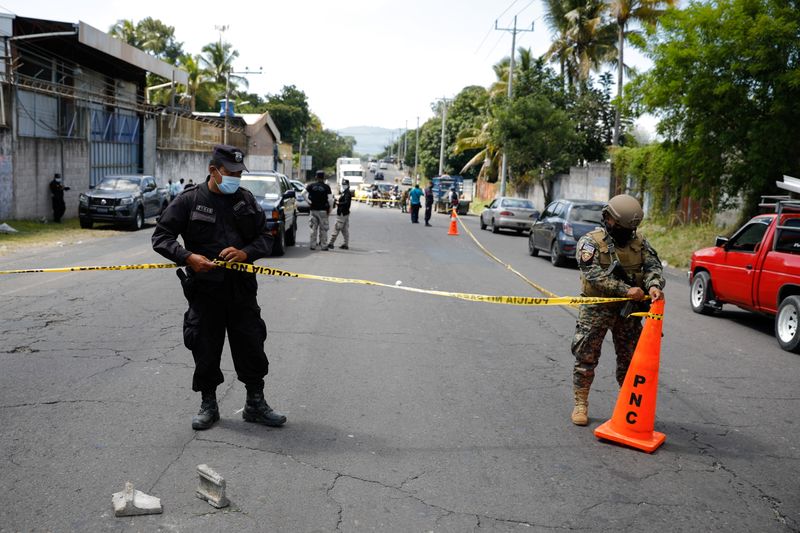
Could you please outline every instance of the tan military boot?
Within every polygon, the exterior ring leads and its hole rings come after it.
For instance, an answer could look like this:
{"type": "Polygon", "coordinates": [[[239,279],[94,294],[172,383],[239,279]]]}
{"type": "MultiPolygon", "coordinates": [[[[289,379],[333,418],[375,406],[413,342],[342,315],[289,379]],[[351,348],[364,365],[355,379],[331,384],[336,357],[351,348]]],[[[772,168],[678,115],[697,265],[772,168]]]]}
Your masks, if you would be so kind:
{"type": "Polygon", "coordinates": [[[577,387],[574,391],[575,406],[572,413],[571,418],[574,425],[585,426],[588,424],[588,402],[589,388],[583,388],[577,389],[577,387]]]}

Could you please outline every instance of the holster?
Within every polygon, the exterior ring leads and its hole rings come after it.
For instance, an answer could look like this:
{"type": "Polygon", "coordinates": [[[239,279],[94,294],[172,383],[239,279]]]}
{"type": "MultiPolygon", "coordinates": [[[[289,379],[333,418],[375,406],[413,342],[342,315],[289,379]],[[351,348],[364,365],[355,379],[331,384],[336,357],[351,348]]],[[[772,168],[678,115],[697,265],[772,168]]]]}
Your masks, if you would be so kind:
{"type": "Polygon", "coordinates": [[[191,303],[194,292],[194,281],[191,276],[187,275],[183,269],[179,268],[175,271],[180,281],[184,295],[188,302],[191,303]]]}

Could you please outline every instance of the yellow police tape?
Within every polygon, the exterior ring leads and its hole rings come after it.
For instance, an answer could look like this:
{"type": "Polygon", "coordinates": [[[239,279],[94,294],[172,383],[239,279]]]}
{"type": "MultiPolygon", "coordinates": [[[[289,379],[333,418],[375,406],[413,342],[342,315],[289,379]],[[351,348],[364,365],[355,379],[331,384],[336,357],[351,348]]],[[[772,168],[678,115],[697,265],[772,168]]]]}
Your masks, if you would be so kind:
{"type": "Polygon", "coordinates": [[[461,226],[478,247],[489,257],[493,260],[502,265],[507,269],[518,276],[535,289],[551,298],[557,298],[558,296],[550,291],[532,281],[524,275],[512,267],[511,265],[504,262],[493,254],[481,244],[475,236],[465,224],[454,210],[453,213],[461,226]]]}
{"type": "Polygon", "coordinates": [[[414,288],[401,285],[393,285],[367,280],[314,275],[297,273],[270,267],[243,263],[235,263],[216,260],[217,265],[230,270],[282,277],[291,277],[346,284],[355,284],[384,287],[412,292],[460,299],[470,301],[523,306],[553,306],[599,304],[621,302],[629,300],[628,298],[582,297],[558,297],[544,298],[520,296],[496,296],[433,290],[414,288]]]}
{"type": "MultiPolygon", "coordinates": [[[[530,285],[542,293],[547,295],[552,299],[560,299],[557,295],[535,283],[513,268],[511,265],[504,262],[493,254],[481,244],[472,232],[465,224],[453,209],[453,216],[455,216],[458,222],[468,235],[485,254],[492,259],[505,267],[512,272],[517,275],[530,285]]],[[[638,312],[627,315],[628,317],[632,316],[650,318],[658,320],[663,320],[663,315],[648,313],[650,312],[638,312]]],[[[574,302],[569,304],[560,304],[563,305],[568,305],[572,307],[577,307],[580,305],[586,305],[586,303],[574,302]]],[[[612,299],[615,301],[625,301],[629,298],[622,298],[620,299],[612,299]]],[[[650,296],[645,296],[645,300],[649,300],[650,296]]],[[[568,297],[574,299],[584,297],[568,297]]],[[[606,304],[611,302],[602,302],[606,304]]]]}
{"type": "MultiPolygon", "coordinates": [[[[237,263],[215,260],[214,263],[221,267],[235,271],[280,277],[288,277],[315,280],[343,284],[355,284],[382,287],[410,292],[453,298],[469,301],[521,306],[565,306],[602,304],[624,302],[629,298],[584,297],[553,297],[545,298],[521,296],[497,296],[422,289],[367,280],[315,275],[298,273],[266,266],[257,265],[246,263],[237,263]]],[[[116,265],[110,266],[82,266],[51,268],[4,270],[0,271],[0,275],[14,274],[107,271],[162,269],[175,268],[179,265],[171,263],[157,264],[116,265]]]]}

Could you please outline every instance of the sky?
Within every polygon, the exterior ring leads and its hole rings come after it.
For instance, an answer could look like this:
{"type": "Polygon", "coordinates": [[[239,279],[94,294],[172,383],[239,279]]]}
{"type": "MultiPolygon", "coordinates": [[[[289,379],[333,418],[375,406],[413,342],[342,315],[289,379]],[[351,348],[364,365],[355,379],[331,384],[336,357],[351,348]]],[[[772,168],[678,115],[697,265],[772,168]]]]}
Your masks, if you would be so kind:
{"type": "MultiPolygon", "coordinates": [[[[175,28],[175,35],[188,53],[199,54],[203,45],[220,38],[216,26],[228,26],[223,38],[241,53],[234,65],[236,71],[264,69],[262,74],[249,76],[249,91],[260,95],[279,92],[284,85],[295,85],[307,94],[311,110],[319,116],[326,128],[337,129],[352,126],[376,126],[394,129],[413,128],[432,116],[431,103],[439,98],[455,96],[465,85],[489,86],[496,79],[491,66],[510,54],[512,33],[494,30],[495,25],[510,29],[516,14],[518,27],[535,30],[517,34],[517,47],[531,48],[535,56],[543,54],[550,45],[550,34],[542,19],[543,0],[308,0],[211,2],[207,1],[99,0],[0,0],[0,9],[22,16],[69,22],[82,21],[106,32],[118,19],[140,20],[150,15],[175,28]]],[[[626,59],[641,69],[647,61],[626,51],[626,59]]]]}

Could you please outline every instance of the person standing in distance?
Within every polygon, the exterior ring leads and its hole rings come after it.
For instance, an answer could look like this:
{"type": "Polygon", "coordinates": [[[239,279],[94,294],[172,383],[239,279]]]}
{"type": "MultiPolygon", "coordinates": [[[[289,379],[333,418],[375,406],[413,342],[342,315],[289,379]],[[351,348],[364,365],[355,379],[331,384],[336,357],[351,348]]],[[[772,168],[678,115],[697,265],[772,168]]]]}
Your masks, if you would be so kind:
{"type": "Polygon", "coordinates": [[[344,243],[339,248],[345,250],[349,249],[349,218],[352,196],[349,186],[349,180],[342,179],[342,189],[339,198],[335,203],[337,210],[337,220],[330,240],[327,247],[333,250],[336,239],[341,231],[344,243]]]}
{"type": "Polygon", "coordinates": [[[419,223],[419,212],[421,205],[421,197],[423,196],[423,192],[420,188],[417,182],[414,187],[409,194],[411,209],[411,223],[419,223]]]}
{"type": "Polygon", "coordinates": [[[324,171],[316,171],[316,181],[307,185],[306,189],[308,198],[310,205],[310,249],[314,250],[319,246],[321,250],[327,250],[327,244],[328,218],[330,211],[329,195],[331,197],[332,192],[329,186],[325,181],[325,176],[324,171]]]}
{"type": "MultiPolygon", "coordinates": [[[[663,299],[663,268],[655,250],[636,230],[643,217],[643,211],[638,201],[629,195],[619,195],[611,198],[603,210],[603,226],[583,236],[577,244],[576,253],[582,284],[582,295],[588,297],[625,297],[640,303],[648,295],[654,301],[663,299]]],[[[584,426],[588,424],[588,396],[600,356],[602,343],[607,331],[611,330],[616,356],[616,377],[618,384],[622,385],[642,329],[641,317],[631,316],[631,301],[609,304],[581,305],[571,348],[576,360],[573,371],[573,388],[575,405],[571,417],[573,424],[584,426]]]]}
{"type": "Polygon", "coordinates": [[[263,348],[267,333],[257,300],[257,282],[255,274],[218,268],[212,259],[241,263],[255,261],[270,254],[273,239],[266,231],[266,216],[250,191],[239,187],[241,172],[246,169],[242,150],[232,146],[218,144],[213,150],[206,182],[187,188],[170,203],[160,218],[151,240],[155,251],[186,269],[177,271],[190,306],[184,316],[183,333],[185,346],[192,351],[195,363],[192,389],[202,395],[200,411],[192,420],[193,430],[209,429],[220,417],[215,391],[224,380],[220,363],[226,332],[237,377],[246,387],[246,401],[242,416],[245,421],[278,427],[286,423],[286,417],[271,408],[264,399],[264,378],[268,372],[268,360],[263,348]],[[178,236],[183,237],[183,246],[177,241],[178,236]]]}
{"type": "Polygon", "coordinates": [[[64,198],[64,192],[70,190],[70,187],[66,187],[63,185],[61,175],[56,173],[50,183],[49,187],[51,194],[53,217],[55,223],[60,223],[66,208],[64,198]]]}
{"type": "Polygon", "coordinates": [[[429,183],[425,190],[425,212],[424,219],[426,228],[431,226],[430,221],[432,214],[432,210],[435,200],[434,201],[433,184],[429,183]]]}

